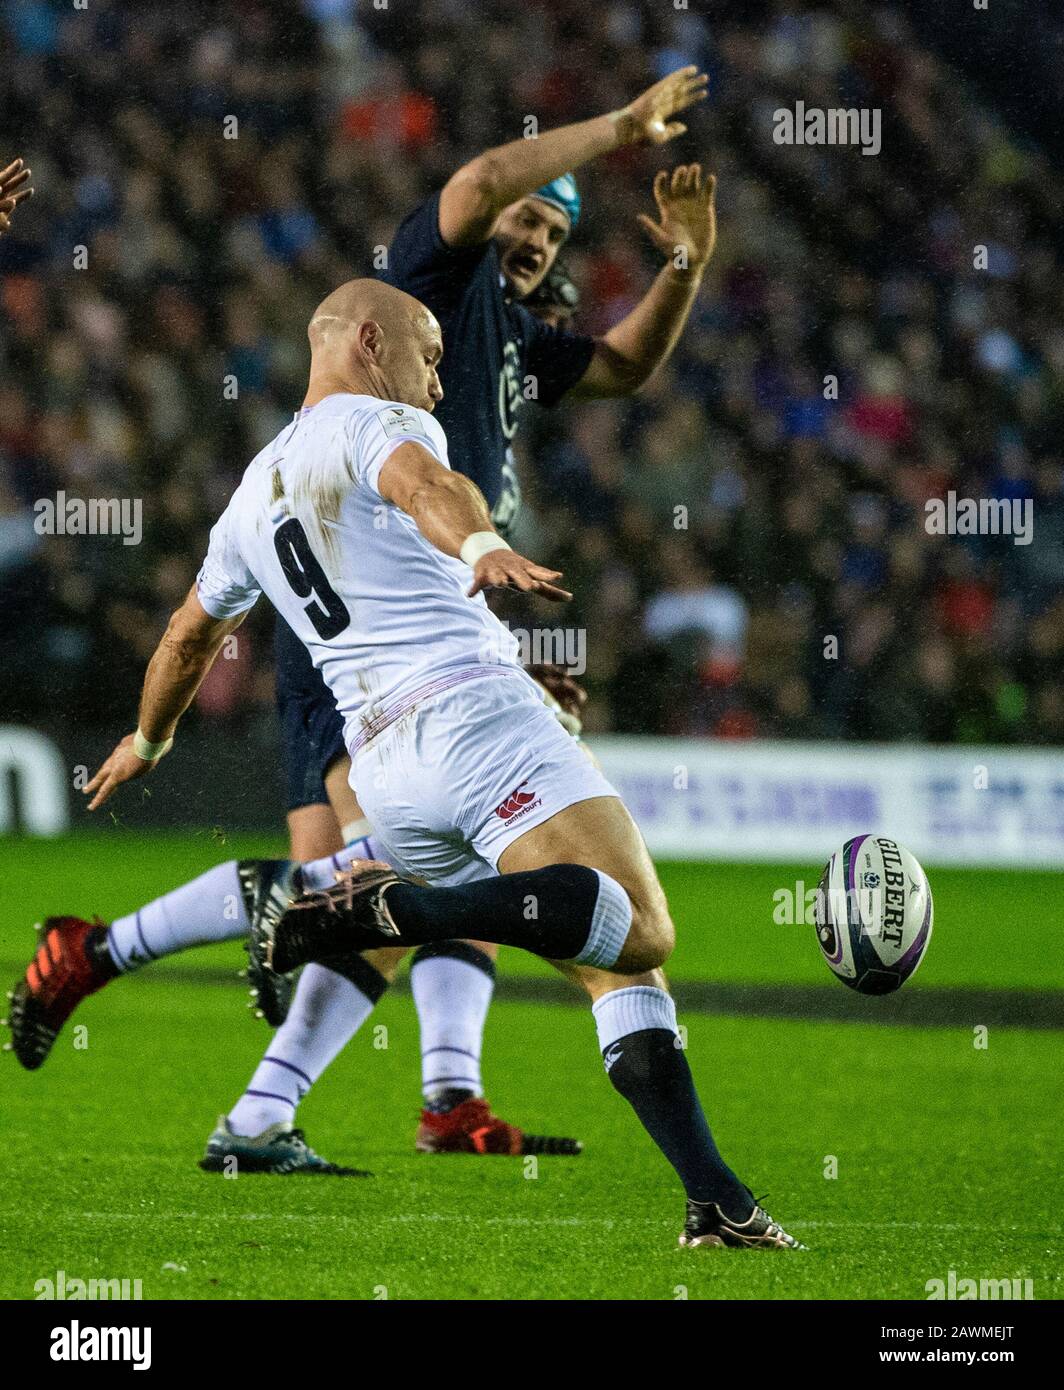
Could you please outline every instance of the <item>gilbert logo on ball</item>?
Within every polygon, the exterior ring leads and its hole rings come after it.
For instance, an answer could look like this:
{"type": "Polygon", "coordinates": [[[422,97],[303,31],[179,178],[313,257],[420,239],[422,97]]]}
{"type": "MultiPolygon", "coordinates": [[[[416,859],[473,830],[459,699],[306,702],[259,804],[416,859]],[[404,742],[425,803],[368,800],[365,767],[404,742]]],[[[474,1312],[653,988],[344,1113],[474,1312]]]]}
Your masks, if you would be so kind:
{"type": "Polygon", "coordinates": [[[916,970],[927,948],[933,926],[933,900],[926,874],[914,856],[896,841],[886,836],[861,835],[851,839],[829,859],[818,886],[815,915],[818,946],[831,971],[847,985],[865,994],[884,994],[898,989],[916,970]]]}

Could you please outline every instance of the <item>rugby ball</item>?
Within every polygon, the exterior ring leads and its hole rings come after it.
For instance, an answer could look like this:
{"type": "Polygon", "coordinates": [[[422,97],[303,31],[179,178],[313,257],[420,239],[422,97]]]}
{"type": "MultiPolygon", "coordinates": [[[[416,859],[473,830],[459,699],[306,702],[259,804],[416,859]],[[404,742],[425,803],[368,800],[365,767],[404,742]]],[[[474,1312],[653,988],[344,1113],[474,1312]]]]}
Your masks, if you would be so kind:
{"type": "Polygon", "coordinates": [[[887,836],[862,835],[852,838],[832,856],[824,870],[815,898],[814,915],[819,949],[832,972],[846,985],[865,994],[885,994],[896,990],[915,972],[927,949],[933,925],[933,900],[927,877],[918,861],[908,850],[887,836]]]}

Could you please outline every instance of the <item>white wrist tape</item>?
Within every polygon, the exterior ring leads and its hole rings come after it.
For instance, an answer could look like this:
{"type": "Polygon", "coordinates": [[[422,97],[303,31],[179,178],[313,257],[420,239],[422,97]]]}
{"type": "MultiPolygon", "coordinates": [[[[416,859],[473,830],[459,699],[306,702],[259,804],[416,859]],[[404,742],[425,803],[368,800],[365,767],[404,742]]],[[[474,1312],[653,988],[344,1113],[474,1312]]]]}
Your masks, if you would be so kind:
{"type": "Polygon", "coordinates": [[[507,542],[500,537],[495,531],[481,531],[470,534],[461,545],[460,552],[460,558],[464,563],[472,568],[485,554],[498,549],[511,549],[507,542]]]}
{"type": "Polygon", "coordinates": [[[133,738],[133,750],[137,757],[146,761],[156,761],[168,752],[172,747],[174,740],[172,736],[158,743],[152,743],[147,740],[138,727],[133,738]]]}
{"type": "Polygon", "coordinates": [[[631,113],[629,108],[625,107],[607,113],[607,118],[617,131],[618,138],[621,143],[628,143],[631,138],[631,113]]]}

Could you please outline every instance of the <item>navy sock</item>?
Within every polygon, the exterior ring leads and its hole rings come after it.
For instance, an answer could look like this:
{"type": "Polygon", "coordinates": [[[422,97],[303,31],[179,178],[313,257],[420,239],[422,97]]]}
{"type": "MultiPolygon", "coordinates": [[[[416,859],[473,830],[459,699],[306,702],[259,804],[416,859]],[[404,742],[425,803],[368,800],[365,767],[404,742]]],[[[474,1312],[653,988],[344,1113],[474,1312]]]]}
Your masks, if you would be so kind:
{"type": "Polygon", "coordinates": [[[699,1202],[717,1202],[726,1216],[734,1220],[745,1220],[754,1208],[750,1192],[721,1158],[698,1097],[687,1060],[676,1034],[665,1028],[650,1028],[623,1036],[602,1051],[610,1082],[631,1105],[642,1124],[678,1174],[688,1197],[699,1202]]]}
{"type": "Polygon", "coordinates": [[[478,939],[516,946],[553,959],[573,959],[587,944],[599,896],[600,878],[596,870],[573,864],[558,864],[535,870],[481,879],[467,885],[439,888],[400,883],[386,889],[386,905],[402,935],[398,944],[413,945],[475,935],[478,939]]]}

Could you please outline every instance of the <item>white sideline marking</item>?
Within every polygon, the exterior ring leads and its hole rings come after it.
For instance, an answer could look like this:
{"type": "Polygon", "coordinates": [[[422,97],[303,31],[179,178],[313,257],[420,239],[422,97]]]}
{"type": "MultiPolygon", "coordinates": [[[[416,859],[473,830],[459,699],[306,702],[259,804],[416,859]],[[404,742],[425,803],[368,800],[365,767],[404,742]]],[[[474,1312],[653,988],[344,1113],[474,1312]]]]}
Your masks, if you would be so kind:
{"type": "MultiPolygon", "coordinates": [[[[82,1212],[81,1219],[104,1221],[149,1221],[153,1222],[178,1220],[269,1221],[274,1220],[306,1223],[311,1222],[365,1226],[366,1214],[350,1215],[292,1212],[267,1213],[263,1212],[239,1213],[158,1212],[149,1209],[139,1213],[82,1212]]],[[[608,1230],[619,1224],[652,1226],[660,1223],[643,1218],[627,1218],[622,1221],[604,1217],[548,1217],[540,1218],[518,1217],[484,1217],[481,1224],[540,1226],[600,1226],[608,1230]]],[[[397,1224],[435,1222],[468,1222],[468,1216],[446,1213],[406,1213],[374,1219],[397,1224]]]]}
{"type": "MultiPolygon", "coordinates": [[[[159,1212],[149,1209],[142,1212],[81,1212],[84,1220],[111,1221],[171,1221],[175,1220],[312,1222],[364,1226],[365,1214],[352,1215],[294,1212],[265,1213],[261,1212],[239,1213],[159,1212]]],[[[1064,1234],[1064,1229],[1039,1226],[1037,1233],[1018,1226],[976,1226],[966,1222],[954,1223],[787,1220],[787,1227],[805,1230],[825,1229],[886,1231],[895,1230],[938,1231],[966,1231],[974,1234],[1027,1235],[1051,1236],[1064,1234]]],[[[622,1226],[664,1227],[665,1221],[639,1217],[621,1218],[593,1217],[515,1217],[481,1217],[480,1224],[507,1226],[525,1226],[602,1227],[607,1230],[622,1226]]],[[[469,1217],[458,1213],[407,1213],[376,1218],[393,1224],[467,1222],[469,1217]]]]}

